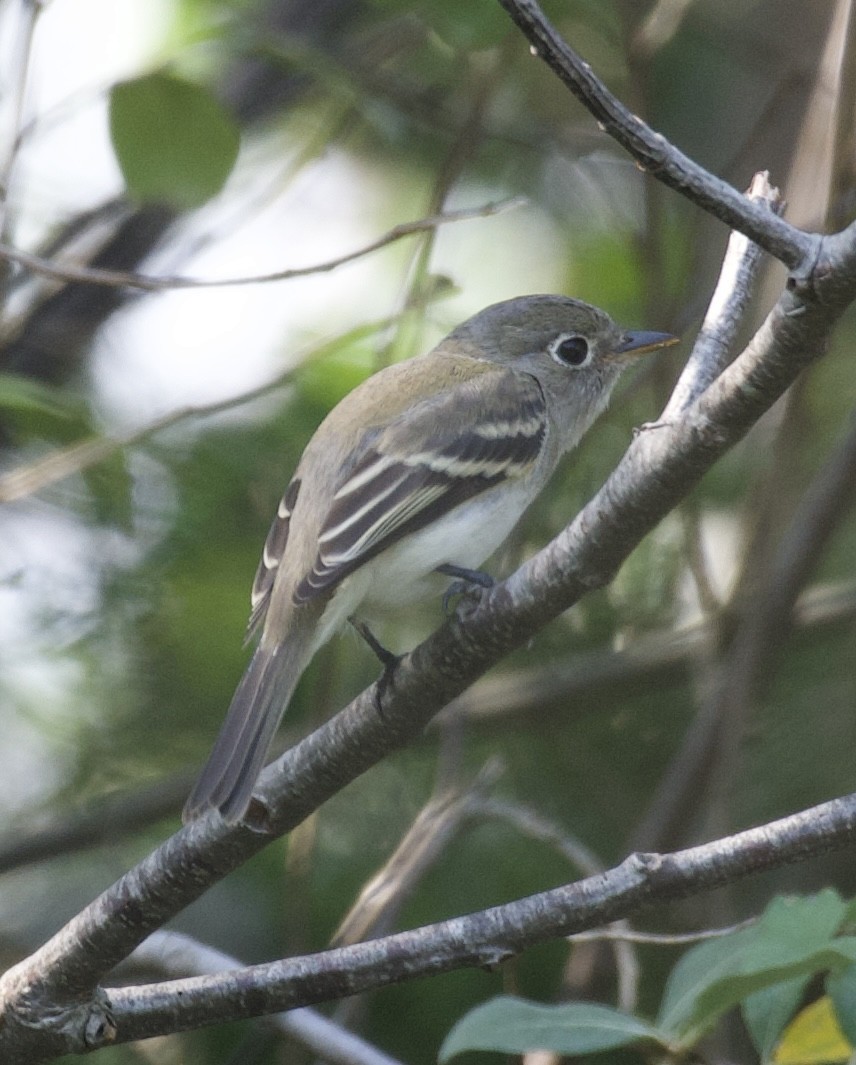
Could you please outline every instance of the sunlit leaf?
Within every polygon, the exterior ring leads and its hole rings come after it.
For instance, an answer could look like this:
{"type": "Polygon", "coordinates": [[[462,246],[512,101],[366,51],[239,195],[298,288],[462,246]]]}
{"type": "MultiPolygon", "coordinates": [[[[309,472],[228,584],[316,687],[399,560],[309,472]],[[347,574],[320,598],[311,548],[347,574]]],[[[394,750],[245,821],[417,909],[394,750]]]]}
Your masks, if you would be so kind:
{"type": "Polygon", "coordinates": [[[786,1029],[773,1057],[775,1065],[821,1065],[827,1063],[848,1061],[853,1052],[853,1047],[841,1031],[831,999],[825,996],[802,1010],[786,1029]]]}

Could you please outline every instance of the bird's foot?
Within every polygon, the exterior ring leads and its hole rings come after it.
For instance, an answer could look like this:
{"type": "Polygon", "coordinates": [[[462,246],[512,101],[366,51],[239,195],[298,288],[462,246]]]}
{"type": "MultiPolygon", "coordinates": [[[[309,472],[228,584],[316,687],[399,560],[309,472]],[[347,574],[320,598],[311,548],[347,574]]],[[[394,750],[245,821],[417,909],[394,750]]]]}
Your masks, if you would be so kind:
{"type": "Polygon", "coordinates": [[[463,596],[476,602],[481,598],[482,592],[493,587],[495,583],[494,578],[485,572],[458,566],[453,564],[444,564],[436,568],[436,572],[455,578],[445,591],[442,601],[443,612],[449,617],[452,612],[450,605],[452,599],[458,596],[463,596]]]}
{"type": "Polygon", "coordinates": [[[376,688],[375,706],[379,715],[383,716],[382,706],[386,692],[393,684],[395,671],[402,657],[390,651],[380,643],[366,623],[351,616],[348,620],[356,631],[363,639],[381,663],[383,669],[376,688]]]}
{"type": "Polygon", "coordinates": [[[659,420],[657,421],[645,422],[638,426],[633,428],[632,433],[633,439],[635,439],[644,433],[669,427],[671,422],[667,420],[659,420]]]}

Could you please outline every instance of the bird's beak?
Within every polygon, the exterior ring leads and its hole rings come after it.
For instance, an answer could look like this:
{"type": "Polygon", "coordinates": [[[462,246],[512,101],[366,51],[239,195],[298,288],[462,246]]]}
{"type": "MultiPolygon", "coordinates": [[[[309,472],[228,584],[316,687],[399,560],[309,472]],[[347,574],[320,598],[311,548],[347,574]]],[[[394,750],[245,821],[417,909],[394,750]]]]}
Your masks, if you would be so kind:
{"type": "Polygon", "coordinates": [[[623,336],[621,343],[613,350],[613,355],[622,357],[622,361],[629,360],[653,351],[679,343],[680,338],[667,333],[648,331],[626,331],[623,336]]]}

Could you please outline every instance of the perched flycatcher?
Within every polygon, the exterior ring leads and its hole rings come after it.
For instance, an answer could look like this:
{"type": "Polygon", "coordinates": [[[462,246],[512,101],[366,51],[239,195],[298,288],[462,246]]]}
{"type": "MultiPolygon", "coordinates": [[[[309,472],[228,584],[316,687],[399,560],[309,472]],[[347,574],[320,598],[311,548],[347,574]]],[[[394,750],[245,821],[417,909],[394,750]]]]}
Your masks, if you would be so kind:
{"type": "Polygon", "coordinates": [[[245,811],[271,741],[299,678],[314,654],[357,610],[394,607],[417,599],[438,567],[477,568],[503,541],[548,480],[560,457],[577,443],[605,406],[620,372],[633,358],[676,341],[667,333],[622,331],[605,312],[573,298],[534,294],[494,304],[463,323],[426,355],[380,370],[344,398],[323,421],[305,449],[270,529],[252,590],[249,632],[262,631],[257,648],[232,700],[224,726],[184,811],[188,820],[215,806],[229,824],[239,821],[245,811]]]}

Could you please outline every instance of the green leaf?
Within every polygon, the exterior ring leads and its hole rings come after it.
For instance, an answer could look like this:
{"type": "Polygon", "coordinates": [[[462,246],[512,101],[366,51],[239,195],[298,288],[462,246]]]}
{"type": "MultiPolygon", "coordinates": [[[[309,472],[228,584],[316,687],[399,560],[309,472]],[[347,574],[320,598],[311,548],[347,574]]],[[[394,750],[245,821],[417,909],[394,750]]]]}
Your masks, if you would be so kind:
{"type": "Polygon", "coordinates": [[[549,1006],[511,997],[498,997],[474,1009],[457,1023],[446,1038],[440,1050],[439,1061],[444,1062],[459,1053],[469,1050],[489,1050],[510,1053],[520,1053],[540,1049],[575,1055],[596,1052],[623,1046],[642,1040],[662,1041],[656,1029],[635,1017],[602,1005],[583,1003],[549,1006]]]}
{"type": "Polygon", "coordinates": [[[841,972],[831,974],[828,978],[826,984],[827,991],[834,1005],[839,1024],[843,1032],[852,1044],[856,1045],[856,966],[850,966],[841,972]]]}
{"type": "Polygon", "coordinates": [[[803,975],[776,984],[756,992],[743,1001],[741,1009],[746,1026],[762,1062],[770,1061],[780,1037],[786,1025],[794,1014],[810,977],[803,975]]]}
{"type": "Polygon", "coordinates": [[[784,936],[795,942],[803,942],[807,947],[828,941],[838,930],[847,914],[847,906],[834,889],[825,889],[812,896],[802,897],[775,897],[768,906],[758,926],[765,934],[774,939],[778,936],[784,936]]]}
{"type": "Polygon", "coordinates": [[[676,1034],[684,1033],[697,1018],[699,999],[724,977],[732,973],[735,957],[750,948],[757,935],[757,927],[752,927],[721,938],[710,940],[688,951],[675,966],[668,979],[661,1004],[658,1024],[666,1030],[676,1034]]]}
{"type": "Polygon", "coordinates": [[[512,25],[507,15],[498,5],[487,0],[473,0],[468,4],[461,4],[459,0],[431,0],[421,8],[427,21],[447,45],[455,49],[467,52],[496,46],[509,35],[512,25]]]}
{"type": "Polygon", "coordinates": [[[851,936],[832,939],[845,914],[845,904],[833,890],[826,890],[808,898],[778,898],[773,900],[756,926],[704,944],[689,952],[673,970],[666,987],[658,1024],[661,1030],[686,1043],[692,1042],[725,1012],[753,993],[780,982],[825,969],[841,969],[853,955],[856,942],[851,936]]]}
{"type": "Polygon", "coordinates": [[[43,415],[47,417],[66,419],[79,417],[80,411],[77,401],[72,406],[60,390],[26,376],[10,373],[1,373],[0,378],[0,408],[30,415],[43,415]]]}
{"type": "Polygon", "coordinates": [[[239,146],[239,130],[235,121],[206,89],[170,74],[156,73],[114,85],[110,95],[110,131],[114,149],[129,192],[135,199],[146,202],[165,202],[182,210],[197,207],[220,191],[235,163],[239,146]]]}

